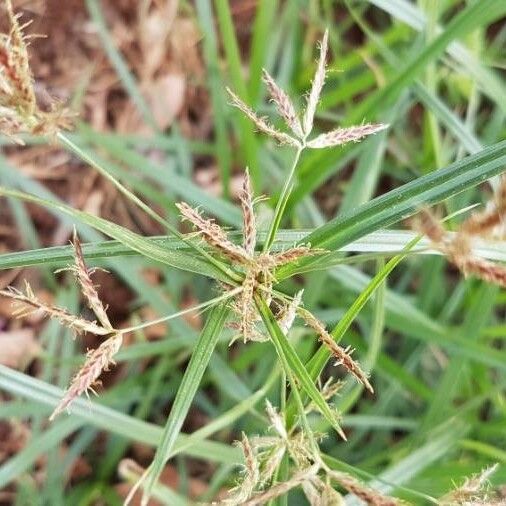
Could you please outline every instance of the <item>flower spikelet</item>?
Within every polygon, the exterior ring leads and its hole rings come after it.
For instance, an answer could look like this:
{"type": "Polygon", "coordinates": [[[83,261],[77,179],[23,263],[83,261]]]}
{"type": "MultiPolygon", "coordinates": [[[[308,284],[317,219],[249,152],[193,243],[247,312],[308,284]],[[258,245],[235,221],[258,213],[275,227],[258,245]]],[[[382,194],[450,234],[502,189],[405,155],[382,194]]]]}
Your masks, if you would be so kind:
{"type": "Polygon", "coordinates": [[[91,279],[90,274],[93,273],[93,269],[88,269],[84,261],[81,243],[77,234],[76,229],[74,229],[73,240],[72,244],[74,249],[75,265],[72,269],[81,287],[81,291],[87,302],[90,309],[92,309],[98,320],[104,328],[112,330],[112,326],[106,313],[106,311],[99,297],[94,284],[91,279]]]}
{"type": "Polygon", "coordinates": [[[243,247],[247,254],[251,256],[254,254],[256,242],[256,222],[253,205],[253,195],[249,173],[248,169],[246,169],[240,199],[243,215],[243,247]]]}
{"type": "Polygon", "coordinates": [[[271,75],[263,68],[263,80],[267,87],[270,96],[276,107],[278,113],[282,118],[290,131],[290,135],[273,127],[265,118],[260,117],[243,101],[228,88],[226,88],[231,98],[231,104],[243,112],[256,126],[259,131],[275,139],[281,144],[287,144],[295,147],[301,151],[305,148],[319,149],[338,146],[351,142],[357,142],[368,136],[385,129],[389,125],[379,124],[366,124],[344,128],[339,128],[322,134],[311,140],[307,140],[312,132],[316,110],[325,81],[326,75],[326,63],[328,48],[328,31],[325,31],[320,47],[320,52],[317,67],[307,99],[306,108],[301,121],[293,104],[287,93],[279,87],[271,75]]]}
{"type": "Polygon", "coordinates": [[[363,501],[368,505],[373,506],[400,506],[402,503],[395,498],[384,496],[377,491],[366,486],[349,474],[330,470],[328,472],[328,476],[337,482],[345,489],[363,501]]]}
{"type": "Polygon", "coordinates": [[[224,230],[212,220],[203,218],[198,211],[194,209],[184,202],[175,204],[183,217],[197,228],[206,242],[220,252],[226,257],[233,261],[244,263],[248,262],[248,257],[244,250],[230,241],[227,236],[224,230]]]}
{"type": "Polygon", "coordinates": [[[502,264],[489,261],[475,255],[472,250],[472,240],[474,236],[484,235],[493,227],[499,223],[502,218],[497,209],[493,212],[485,212],[468,218],[452,236],[444,229],[442,225],[428,209],[424,209],[419,214],[418,218],[414,223],[414,227],[430,239],[434,248],[438,250],[466,276],[471,274],[487,282],[506,287],[506,267],[502,264]]]}
{"type": "Polygon", "coordinates": [[[49,420],[52,420],[72,403],[76,398],[92,389],[97,380],[104,370],[106,371],[110,365],[114,364],[113,357],[120,349],[122,342],[122,334],[115,334],[100,345],[97,349],[89,351],[85,363],[73,379],[69,387],[61,401],[51,415],[49,420]]]}
{"type": "Polygon", "coordinates": [[[289,135],[278,130],[273,126],[264,118],[260,117],[235,94],[227,87],[227,91],[231,98],[231,105],[239,109],[252,121],[259,131],[275,139],[280,144],[286,144],[294,146],[299,146],[299,142],[289,135]]]}
{"type": "Polygon", "coordinates": [[[298,138],[302,138],[304,134],[303,133],[302,126],[299,119],[292,102],[285,91],[278,86],[270,74],[263,68],[263,80],[267,86],[270,95],[280,115],[284,120],[286,124],[295,135],[298,138]]]}
{"type": "Polygon", "coordinates": [[[46,303],[37,298],[29,284],[25,281],[25,291],[23,292],[13,287],[9,287],[4,290],[0,290],[0,295],[4,296],[13,300],[15,307],[14,315],[20,318],[25,317],[35,312],[39,312],[46,317],[53,318],[59,321],[61,324],[70,329],[77,335],[88,332],[97,335],[107,335],[111,330],[105,329],[93,322],[74,315],[64,308],[46,303]]]}
{"type": "Polygon", "coordinates": [[[307,104],[303,119],[303,128],[306,136],[312,132],[314,117],[316,110],[325,81],[326,75],[326,62],[328,47],[328,30],[326,30],[320,45],[320,53],[316,72],[313,80],[311,89],[307,100],[307,104]]]}
{"type": "Polygon", "coordinates": [[[322,323],[308,311],[301,309],[300,314],[304,320],[318,335],[320,340],[328,349],[337,361],[335,365],[342,365],[368,390],[372,393],[374,393],[373,388],[369,381],[367,376],[356,361],[350,356],[353,351],[350,347],[344,348],[337,344],[331,335],[327,331],[322,323]]]}
{"type": "Polygon", "coordinates": [[[319,135],[307,143],[307,146],[314,149],[319,149],[342,145],[351,142],[357,142],[368,136],[379,132],[387,128],[388,125],[382,124],[365,124],[358,126],[354,126],[346,128],[339,128],[319,135]]]}
{"type": "Polygon", "coordinates": [[[54,135],[58,130],[70,127],[70,113],[53,102],[49,111],[44,111],[39,108],[36,99],[33,76],[29,64],[26,37],[22,32],[31,22],[20,25],[19,21],[20,15],[14,15],[11,0],[3,0],[3,8],[6,12],[10,28],[10,34],[0,34],[0,132],[11,137],[17,142],[22,143],[16,134],[25,133],[54,135]]]}

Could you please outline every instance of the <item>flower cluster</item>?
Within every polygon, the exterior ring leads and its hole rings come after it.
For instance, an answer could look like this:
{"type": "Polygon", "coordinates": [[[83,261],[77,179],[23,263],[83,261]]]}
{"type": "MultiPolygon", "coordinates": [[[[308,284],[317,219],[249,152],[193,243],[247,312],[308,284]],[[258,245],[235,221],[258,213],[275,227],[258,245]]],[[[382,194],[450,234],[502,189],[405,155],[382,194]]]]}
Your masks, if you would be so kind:
{"type": "Polygon", "coordinates": [[[366,486],[350,474],[333,470],[323,462],[315,445],[304,432],[294,428],[288,429],[283,418],[267,400],[266,411],[273,435],[248,438],[244,433],[239,443],[244,457],[244,468],[241,482],[230,493],[224,504],[251,506],[265,504],[297,487],[301,487],[310,504],[320,505],[342,504],[343,498],[332,486],[333,481],[345,491],[355,495],[367,504],[379,506],[396,506],[402,503],[396,499],[385,496],[366,486]],[[275,474],[284,457],[288,459],[296,470],[289,478],[282,482],[275,483],[275,474]]]}
{"type": "Polygon", "coordinates": [[[453,234],[448,233],[432,213],[426,209],[419,214],[418,219],[413,225],[431,240],[433,247],[439,251],[465,275],[472,275],[491,283],[506,287],[506,266],[486,260],[476,255],[473,251],[473,240],[477,238],[493,238],[503,235],[504,217],[506,210],[506,180],[504,177],[496,194],[495,199],[489,202],[483,211],[471,214],[453,234]]]}
{"type": "Polygon", "coordinates": [[[290,133],[283,132],[275,128],[266,118],[258,116],[250,107],[228,88],[226,88],[231,98],[231,104],[243,112],[255,125],[259,131],[275,139],[278,143],[290,145],[301,149],[305,148],[320,149],[342,145],[351,142],[357,142],[370,135],[385,129],[389,125],[381,124],[364,124],[350,127],[338,128],[309,139],[313,129],[314,119],[322,90],[325,83],[326,73],[326,61],[328,49],[328,31],[326,31],[320,46],[320,54],[315,75],[307,99],[306,107],[301,120],[292,102],[286,92],[278,86],[270,74],[264,68],[263,79],[272,101],[275,105],[278,113],[284,121],[290,133]]]}
{"type": "Polygon", "coordinates": [[[114,363],[114,357],[122,345],[122,333],[114,329],[109,320],[104,306],[99,297],[91,278],[94,271],[85,265],[81,244],[76,232],[74,231],[73,243],[75,262],[73,266],[69,268],[74,274],[80,286],[82,294],[88,305],[95,315],[98,321],[92,321],[69,313],[66,309],[45,303],[36,297],[30,286],[26,283],[24,293],[11,287],[5,290],[0,290],[0,294],[13,300],[16,307],[15,314],[19,317],[23,317],[33,312],[37,312],[47,317],[56,319],[64,326],[72,330],[76,336],[85,333],[94,334],[104,339],[98,348],[89,351],[85,362],[73,379],[64,396],[50,417],[51,420],[64,410],[68,408],[73,401],[82,394],[91,391],[104,370],[114,363]]]}
{"type": "Polygon", "coordinates": [[[22,143],[17,134],[28,133],[42,135],[54,135],[61,129],[69,129],[71,116],[68,111],[55,102],[52,103],[50,110],[44,111],[38,106],[35,93],[33,76],[30,68],[27,47],[27,38],[22,31],[31,23],[20,25],[19,21],[20,15],[14,15],[11,0],[4,0],[4,7],[10,27],[10,33],[0,33],[0,133],[10,136],[17,142],[22,143]]]}

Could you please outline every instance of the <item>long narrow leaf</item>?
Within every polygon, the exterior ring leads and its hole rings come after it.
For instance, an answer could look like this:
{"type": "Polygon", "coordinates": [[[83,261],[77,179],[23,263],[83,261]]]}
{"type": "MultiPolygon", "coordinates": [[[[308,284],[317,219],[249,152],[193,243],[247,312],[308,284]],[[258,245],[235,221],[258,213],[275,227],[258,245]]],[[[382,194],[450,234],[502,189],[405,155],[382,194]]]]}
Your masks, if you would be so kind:
{"type": "Polygon", "coordinates": [[[188,412],[215,347],[217,343],[228,313],[228,308],[224,303],[212,309],[205,326],[194,349],[193,353],[175,397],[169,416],[164,429],[162,439],[158,447],[147,477],[143,497],[143,504],[147,504],[151,491],[156,483],[166,463],[174,452],[174,446],[188,412]]]}

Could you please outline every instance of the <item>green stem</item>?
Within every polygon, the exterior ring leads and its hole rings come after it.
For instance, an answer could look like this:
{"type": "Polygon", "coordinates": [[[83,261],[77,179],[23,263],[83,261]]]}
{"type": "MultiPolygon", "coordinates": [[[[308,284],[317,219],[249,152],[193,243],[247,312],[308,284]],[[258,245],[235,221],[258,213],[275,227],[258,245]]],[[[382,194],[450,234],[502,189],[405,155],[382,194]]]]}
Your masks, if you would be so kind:
{"type": "Polygon", "coordinates": [[[296,154],[287,179],[284,185],[277,203],[274,215],[263,249],[264,253],[268,251],[274,242],[275,236],[280,225],[286,206],[289,197],[293,186],[293,179],[295,174],[295,170],[300,158],[301,154],[304,149],[304,143],[297,150],[296,154]]]}
{"type": "Polygon", "coordinates": [[[201,311],[235,296],[243,290],[243,286],[240,286],[219,296],[187,309],[153,320],[148,321],[128,328],[120,329],[114,333],[120,334],[124,334],[136,331],[174,319],[196,311],[201,311]]]}

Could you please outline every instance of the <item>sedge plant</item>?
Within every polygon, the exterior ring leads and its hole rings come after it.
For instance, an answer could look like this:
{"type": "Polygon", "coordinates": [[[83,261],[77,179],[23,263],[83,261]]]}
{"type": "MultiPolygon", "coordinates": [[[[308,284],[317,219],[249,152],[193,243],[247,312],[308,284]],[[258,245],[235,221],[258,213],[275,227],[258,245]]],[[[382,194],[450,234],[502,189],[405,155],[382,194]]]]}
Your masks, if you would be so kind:
{"type": "MultiPolygon", "coordinates": [[[[216,278],[219,296],[186,310],[124,328],[114,328],[92,280],[94,269],[88,267],[78,234],[75,230],[72,243],[74,263],[71,267],[83,298],[96,318],[96,322],[40,299],[27,283],[24,291],[11,287],[0,291],[16,305],[15,314],[21,318],[35,311],[56,320],[78,336],[90,332],[102,341],[96,349],[90,350],[49,419],[53,420],[66,411],[72,418],[72,406],[80,396],[93,390],[102,373],[113,365],[122,348],[124,335],[198,311],[210,310],[176,394],[153,461],[141,474],[126,503],[139,486],[143,489],[142,505],[147,505],[168,460],[174,455],[176,441],[222,332],[227,326],[232,332],[232,341],[259,342],[274,349],[279,362],[273,377],[281,383],[283,412],[266,400],[266,418],[271,430],[263,436],[243,434],[239,444],[244,456],[244,471],[237,485],[221,500],[225,504],[268,504],[288,494],[291,490],[299,487],[311,505],[341,504],[343,492],[351,493],[368,504],[394,505],[402,502],[362,482],[346,470],[332,467],[320,447],[324,436],[314,429],[308,416],[318,412],[343,440],[348,439],[332,401],[343,386],[341,382],[328,381],[322,385],[320,375],[330,356],[373,395],[374,390],[367,373],[352,356],[353,348],[339,343],[366,302],[420,238],[408,244],[404,251],[382,268],[332,332],[322,320],[304,307],[304,290],[289,294],[279,282],[295,277],[303,268],[321,269],[343,241],[353,241],[355,224],[343,220],[325,225],[294,244],[279,247],[282,224],[305,151],[331,149],[362,140],[387,128],[383,123],[365,123],[314,134],[315,115],[326,77],[329,32],[323,33],[317,67],[303,112],[299,114],[288,95],[264,69],[263,81],[286,129],[279,129],[257,113],[228,88],[232,106],[238,108],[260,132],[295,151],[275,207],[270,226],[260,242],[252,186],[248,170],[244,171],[240,202],[243,224],[240,242],[215,221],[185,201],[176,204],[182,218],[196,230],[186,235],[157,213],[79,147],[64,132],[70,115],[59,105],[46,112],[38,109],[22,26],[13,11],[10,0],[4,0],[11,31],[0,38],[0,99],[2,132],[20,141],[19,133],[48,134],[83,158],[115,185],[118,190],[163,227],[185,250],[191,259],[189,270],[216,278]],[[293,344],[291,329],[297,319],[321,342],[321,347],[305,365],[293,344]]],[[[471,275],[501,286],[506,286],[506,269],[501,263],[480,257],[473,241],[502,234],[505,184],[500,184],[497,198],[482,212],[473,213],[455,233],[446,232],[437,219],[419,203],[431,204],[476,183],[484,175],[472,173],[480,159],[478,155],[463,168],[466,176],[451,184],[462,167],[450,167],[442,177],[439,190],[430,179],[414,184],[415,198],[408,192],[391,196],[402,209],[375,219],[373,208],[363,210],[364,234],[368,227],[383,226],[421,210],[413,227],[428,239],[431,250],[443,255],[465,275],[471,275]]],[[[94,227],[142,255],[182,269],[188,263],[171,250],[116,225],[71,208],[3,187],[0,194],[53,207],[94,227]]],[[[494,501],[485,484],[494,467],[471,479],[441,499],[443,505],[465,496],[494,501]]],[[[502,144],[482,154],[481,163],[489,162],[487,176],[499,175],[506,148],[502,144]]]]}

